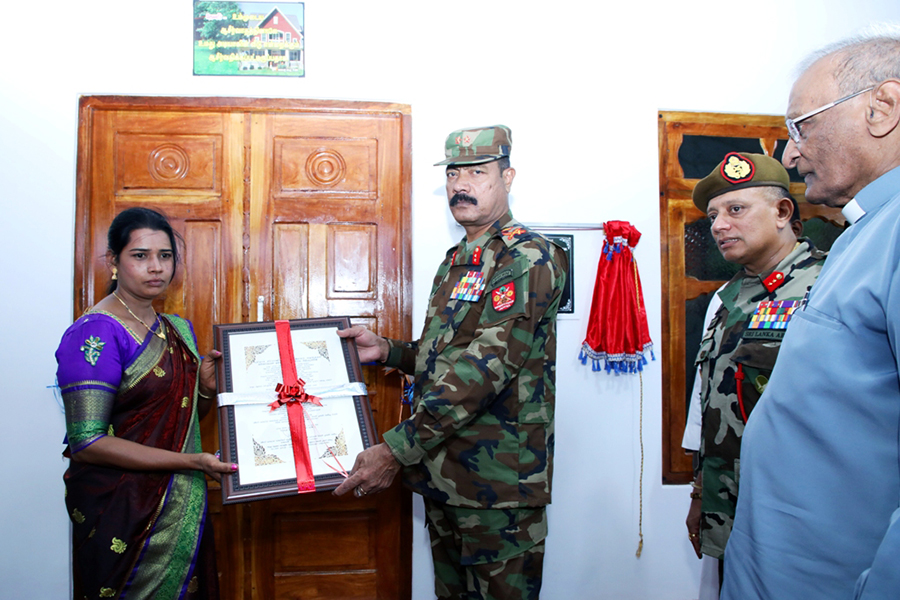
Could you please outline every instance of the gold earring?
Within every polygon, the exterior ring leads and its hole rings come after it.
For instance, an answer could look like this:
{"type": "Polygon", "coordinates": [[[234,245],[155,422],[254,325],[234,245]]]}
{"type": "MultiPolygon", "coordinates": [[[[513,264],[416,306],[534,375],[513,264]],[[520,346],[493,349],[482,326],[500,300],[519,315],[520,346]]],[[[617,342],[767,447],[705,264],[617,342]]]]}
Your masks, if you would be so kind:
{"type": "Polygon", "coordinates": [[[117,279],[117,269],[116,267],[112,267],[112,275],[111,279],[114,281],[118,280],[117,279]]]}

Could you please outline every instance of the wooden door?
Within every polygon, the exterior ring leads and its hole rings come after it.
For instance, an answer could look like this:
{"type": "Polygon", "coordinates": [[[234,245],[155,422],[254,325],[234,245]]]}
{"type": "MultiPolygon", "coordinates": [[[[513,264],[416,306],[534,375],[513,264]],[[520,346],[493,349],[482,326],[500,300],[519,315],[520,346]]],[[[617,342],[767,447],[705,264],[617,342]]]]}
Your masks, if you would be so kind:
{"type": "MultiPolygon", "coordinates": [[[[181,314],[193,321],[202,352],[212,347],[212,324],[245,321],[347,315],[386,336],[410,338],[410,202],[409,108],[403,105],[209,98],[201,99],[90,97],[81,101],[76,238],[75,316],[104,296],[108,276],[103,261],[106,229],[116,213],[129,206],[148,206],[164,210],[185,240],[184,262],[158,309],[181,314]]],[[[378,497],[336,499],[326,492],[222,507],[219,486],[210,481],[210,509],[215,529],[222,598],[408,598],[411,593],[411,497],[398,484],[378,497]]],[[[364,367],[378,432],[394,426],[400,418],[400,380],[373,367],[364,367]]],[[[218,448],[218,431],[213,414],[202,421],[203,445],[209,452],[218,448]]]]}

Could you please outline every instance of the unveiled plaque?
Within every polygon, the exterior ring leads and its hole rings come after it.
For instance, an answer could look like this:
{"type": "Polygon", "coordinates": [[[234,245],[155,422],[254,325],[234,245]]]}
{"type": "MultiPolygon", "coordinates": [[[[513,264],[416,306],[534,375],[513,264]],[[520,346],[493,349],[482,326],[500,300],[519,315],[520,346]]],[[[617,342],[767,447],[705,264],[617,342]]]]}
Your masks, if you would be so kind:
{"type": "Polygon", "coordinates": [[[354,463],[358,454],[376,442],[376,435],[354,340],[339,338],[336,331],[350,327],[349,317],[214,325],[215,347],[224,354],[218,369],[218,413],[222,460],[239,464],[238,472],[222,480],[223,503],[231,503],[332,489],[338,486],[354,463]]]}

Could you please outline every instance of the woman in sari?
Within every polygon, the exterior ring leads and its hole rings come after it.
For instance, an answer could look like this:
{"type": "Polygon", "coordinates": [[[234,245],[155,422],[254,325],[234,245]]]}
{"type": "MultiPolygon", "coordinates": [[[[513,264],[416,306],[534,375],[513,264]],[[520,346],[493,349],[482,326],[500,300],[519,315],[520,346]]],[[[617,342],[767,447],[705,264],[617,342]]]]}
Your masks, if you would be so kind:
{"type": "Polygon", "coordinates": [[[107,263],[112,273],[110,293],[74,323],[64,334],[57,352],[58,378],[65,406],[68,446],[63,455],[72,458],[65,479],[67,509],[73,524],[73,573],[75,598],[168,599],[219,598],[212,531],[207,515],[206,474],[218,480],[238,467],[201,450],[199,420],[211,407],[216,391],[214,352],[200,360],[191,323],[175,315],[156,314],[151,302],[166,290],[175,273],[178,256],[175,234],[164,216],[146,208],[131,208],[117,215],[108,232],[107,263]]]}

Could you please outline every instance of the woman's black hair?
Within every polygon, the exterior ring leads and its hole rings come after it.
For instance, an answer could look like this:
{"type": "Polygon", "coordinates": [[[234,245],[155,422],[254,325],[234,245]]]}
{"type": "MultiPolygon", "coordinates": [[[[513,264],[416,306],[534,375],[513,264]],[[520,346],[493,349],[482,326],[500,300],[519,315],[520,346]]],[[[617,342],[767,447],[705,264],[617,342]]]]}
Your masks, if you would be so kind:
{"type": "MultiPolygon", "coordinates": [[[[174,231],[166,217],[161,213],[155,210],[139,207],[133,207],[120,212],[113,220],[109,228],[107,236],[108,244],[108,252],[112,254],[117,263],[121,254],[129,242],[133,231],[140,229],[148,229],[166,233],[170,241],[173,255],[173,259],[176,269],[179,259],[178,246],[177,241],[182,239],[180,235],[174,231]]],[[[112,280],[106,293],[111,293],[117,288],[117,281],[112,280]]],[[[173,269],[173,279],[175,273],[173,269]]]]}

